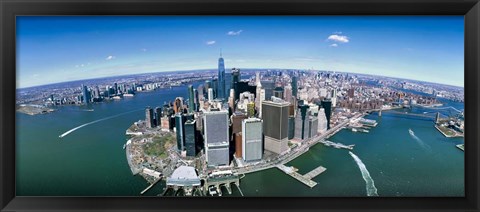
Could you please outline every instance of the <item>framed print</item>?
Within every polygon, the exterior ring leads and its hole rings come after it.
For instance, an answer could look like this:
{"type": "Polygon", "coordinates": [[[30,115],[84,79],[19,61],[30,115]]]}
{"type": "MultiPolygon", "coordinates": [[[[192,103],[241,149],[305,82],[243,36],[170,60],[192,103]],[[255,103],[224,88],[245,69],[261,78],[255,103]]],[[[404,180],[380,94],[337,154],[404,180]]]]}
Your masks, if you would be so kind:
{"type": "Polygon", "coordinates": [[[6,211],[39,210],[277,210],[354,210],[477,210],[478,190],[478,97],[478,2],[431,1],[339,2],[319,1],[281,2],[237,2],[147,1],[143,2],[111,1],[92,2],[84,1],[2,1],[2,77],[1,208],[6,211]]]}

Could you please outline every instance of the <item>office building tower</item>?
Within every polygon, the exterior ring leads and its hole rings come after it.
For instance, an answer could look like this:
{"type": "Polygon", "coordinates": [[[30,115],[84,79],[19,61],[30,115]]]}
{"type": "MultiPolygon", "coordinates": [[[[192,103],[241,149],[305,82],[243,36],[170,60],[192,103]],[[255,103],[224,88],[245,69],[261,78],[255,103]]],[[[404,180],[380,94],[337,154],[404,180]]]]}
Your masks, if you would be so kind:
{"type": "Polygon", "coordinates": [[[317,132],[320,134],[324,134],[327,130],[327,119],[325,114],[325,110],[324,108],[320,108],[318,114],[317,118],[318,122],[318,128],[317,132]]]}
{"type": "Polygon", "coordinates": [[[231,72],[231,84],[230,88],[235,90],[235,84],[241,80],[240,70],[241,69],[233,68],[231,72]]]}
{"type": "Polygon", "coordinates": [[[236,82],[235,87],[235,99],[239,99],[239,95],[242,93],[247,92],[249,92],[255,95],[256,91],[256,86],[250,85],[249,86],[249,81],[243,80],[242,81],[236,82]]]}
{"type": "Polygon", "coordinates": [[[181,112],[183,112],[183,98],[181,97],[176,97],[176,99],[175,99],[173,107],[175,114],[181,112]]]}
{"type": "Polygon", "coordinates": [[[233,113],[235,110],[235,98],[234,89],[230,89],[230,94],[228,100],[229,107],[233,113]]]}
{"type": "Polygon", "coordinates": [[[242,158],[242,143],[243,141],[242,136],[242,132],[238,132],[240,133],[236,133],[234,137],[235,145],[235,157],[238,158],[242,158]]]}
{"type": "Polygon", "coordinates": [[[164,131],[170,131],[170,118],[168,116],[164,116],[162,117],[161,118],[161,130],[164,131]]]}
{"type": "Polygon", "coordinates": [[[298,93],[297,93],[298,91],[297,78],[298,77],[294,76],[293,75],[291,84],[292,90],[292,95],[296,98],[298,98],[298,93]]]}
{"type": "Polygon", "coordinates": [[[196,120],[187,120],[185,123],[185,143],[186,155],[189,156],[196,156],[196,145],[197,141],[196,130],[196,120]]]}
{"type": "Polygon", "coordinates": [[[224,58],[223,60],[221,53],[218,62],[218,89],[217,98],[221,99],[225,99],[226,94],[225,81],[225,71],[224,58]]]}
{"type": "Polygon", "coordinates": [[[288,150],[288,113],[289,103],[284,101],[280,101],[275,99],[272,101],[263,101],[262,106],[263,128],[265,139],[265,149],[275,153],[280,154],[288,150]]]}
{"type": "Polygon", "coordinates": [[[335,89],[332,90],[332,95],[331,99],[332,103],[332,107],[336,107],[337,101],[337,90],[335,89]]]}
{"type": "Polygon", "coordinates": [[[253,102],[249,102],[247,105],[247,117],[251,118],[255,116],[255,103],[253,102]]]}
{"type": "Polygon", "coordinates": [[[153,109],[149,107],[147,107],[145,111],[146,117],[145,121],[146,125],[147,128],[151,128],[155,126],[154,120],[154,116],[153,109]]]}
{"type": "Polygon", "coordinates": [[[199,111],[199,105],[200,107],[199,100],[199,93],[197,89],[193,89],[194,91],[194,111],[197,112],[199,111]]]}
{"type": "Polygon", "coordinates": [[[253,102],[254,102],[255,98],[253,93],[248,92],[244,92],[240,94],[237,104],[237,108],[243,112],[247,113],[247,109],[248,103],[253,102]]]}
{"type": "Polygon", "coordinates": [[[162,109],[161,107],[156,107],[155,110],[155,126],[161,126],[162,109]]]}
{"type": "Polygon", "coordinates": [[[262,118],[262,107],[263,103],[265,100],[265,90],[263,89],[261,89],[259,95],[259,108],[258,106],[259,113],[258,117],[261,118],[262,118]]]}
{"type": "Polygon", "coordinates": [[[314,116],[310,116],[309,119],[309,126],[308,137],[310,138],[315,137],[318,133],[318,118],[314,116]]]}
{"type": "Polygon", "coordinates": [[[325,115],[327,120],[327,129],[330,129],[330,121],[332,110],[332,106],[331,106],[332,104],[330,99],[327,98],[321,101],[321,103],[322,109],[323,107],[325,111],[325,115]]]}
{"type": "Polygon", "coordinates": [[[286,85],[288,86],[285,86],[283,96],[284,94],[283,98],[284,100],[289,102],[292,103],[293,103],[292,91],[292,87],[290,85],[286,85]]]}
{"type": "Polygon", "coordinates": [[[219,82],[218,84],[218,79],[213,79],[212,82],[213,94],[213,98],[215,99],[219,98],[218,95],[219,90],[218,92],[218,86],[219,82]]]}
{"type": "Polygon", "coordinates": [[[193,85],[189,85],[188,88],[188,95],[189,99],[188,104],[188,111],[189,113],[193,113],[195,111],[194,104],[195,99],[193,85]]]}
{"type": "Polygon", "coordinates": [[[247,116],[243,113],[239,111],[237,111],[231,116],[232,122],[232,134],[238,133],[242,131],[242,121],[245,119],[247,119],[247,116]]]}
{"type": "Polygon", "coordinates": [[[208,99],[208,89],[211,88],[212,88],[212,82],[210,80],[206,80],[204,86],[204,96],[207,96],[208,99]]]}
{"type": "Polygon", "coordinates": [[[182,114],[181,113],[177,113],[175,116],[175,128],[176,132],[177,148],[179,151],[183,151],[184,150],[185,142],[185,138],[184,119],[182,114]]]}
{"type": "Polygon", "coordinates": [[[292,115],[290,115],[288,119],[288,139],[290,140],[294,138],[295,132],[295,117],[292,115]]]}
{"type": "Polygon", "coordinates": [[[273,92],[273,96],[275,96],[275,97],[283,99],[284,97],[284,89],[280,87],[276,87],[273,92]]]}
{"type": "Polygon", "coordinates": [[[297,115],[295,122],[295,128],[296,126],[295,133],[295,138],[302,140],[308,138],[309,127],[308,118],[310,113],[308,105],[300,105],[298,110],[297,115]]]}
{"type": "Polygon", "coordinates": [[[88,86],[86,86],[82,84],[81,86],[82,86],[83,103],[85,104],[89,104],[91,100],[91,96],[89,91],[87,87],[88,86]]]}
{"type": "Polygon", "coordinates": [[[219,111],[209,111],[204,113],[203,118],[204,135],[206,160],[209,166],[214,166],[229,165],[229,130],[228,115],[228,111],[224,110],[219,111]]]}
{"type": "Polygon", "coordinates": [[[209,102],[213,102],[214,97],[213,88],[209,88],[208,91],[208,100],[209,102]]]}
{"type": "Polygon", "coordinates": [[[262,82],[261,83],[262,87],[265,91],[265,99],[267,100],[271,100],[272,95],[273,97],[273,92],[275,87],[275,83],[272,81],[264,81],[262,82]]]}
{"type": "Polygon", "coordinates": [[[118,91],[118,87],[117,83],[114,83],[113,90],[114,88],[114,95],[117,95],[118,91]]]}
{"type": "Polygon", "coordinates": [[[257,161],[262,159],[263,153],[263,131],[262,133],[263,124],[262,120],[257,118],[250,118],[242,121],[242,157],[246,162],[257,161]]]}

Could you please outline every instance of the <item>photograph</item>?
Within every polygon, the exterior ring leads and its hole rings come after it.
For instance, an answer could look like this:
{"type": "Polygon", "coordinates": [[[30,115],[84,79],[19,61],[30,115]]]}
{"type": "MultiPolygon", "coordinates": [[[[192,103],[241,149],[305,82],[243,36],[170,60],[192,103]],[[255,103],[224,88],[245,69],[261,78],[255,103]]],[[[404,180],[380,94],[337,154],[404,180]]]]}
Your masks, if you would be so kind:
{"type": "Polygon", "coordinates": [[[301,16],[215,15],[16,15],[15,20],[15,122],[15,170],[14,181],[16,197],[155,197],[159,198],[278,197],[466,197],[465,148],[465,17],[461,15],[361,15],[305,15],[301,16]]]}

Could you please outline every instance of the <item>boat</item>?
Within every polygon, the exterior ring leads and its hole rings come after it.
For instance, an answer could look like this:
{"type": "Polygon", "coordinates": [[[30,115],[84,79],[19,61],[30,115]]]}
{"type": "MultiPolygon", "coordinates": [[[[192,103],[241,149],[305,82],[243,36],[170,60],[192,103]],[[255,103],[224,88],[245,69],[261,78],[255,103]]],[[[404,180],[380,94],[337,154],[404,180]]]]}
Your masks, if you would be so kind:
{"type": "Polygon", "coordinates": [[[92,112],[95,110],[93,109],[87,109],[84,111],[92,112]]]}
{"type": "Polygon", "coordinates": [[[351,132],[355,132],[359,131],[355,128],[350,129],[353,131],[351,132]]]}
{"type": "Polygon", "coordinates": [[[209,189],[209,194],[212,196],[216,194],[217,194],[216,188],[212,186],[213,187],[209,187],[209,188],[208,191],[209,189]]]}
{"type": "Polygon", "coordinates": [[[126,148],[126,144],[124,144],[123,147],[124,150],[126,148]]]}
{"type": "Polygon", "coordinates": [[[409,130],[409,134],[413,136],[415,136],[414,132],[410,129],[409,130]]]}

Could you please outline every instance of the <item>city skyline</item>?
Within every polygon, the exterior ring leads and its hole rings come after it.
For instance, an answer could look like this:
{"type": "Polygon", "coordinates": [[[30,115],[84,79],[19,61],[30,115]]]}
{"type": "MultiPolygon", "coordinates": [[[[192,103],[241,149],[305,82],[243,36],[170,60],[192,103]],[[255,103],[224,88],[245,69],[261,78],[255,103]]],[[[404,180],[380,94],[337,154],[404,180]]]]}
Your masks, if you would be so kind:
{"type": "Polygon", "coordinates": [[[185,70],[214,69],[221,50],[225,59],[226,70],[236,67],[248,69],[253,68],[305,69],[326,70],[386,76],[446,84],[463,87],[464,74],[463,65],[463,16],[395,17],[342,17],[320,16],[285,17],[280,16],[266,17],[245,16],[199,17],[186,16],[138,17],[111,16],[107,17],[90,16],[86,17],[17,17],[17,88],[21,88],[70,81],[124,75],[185,70]]]}

